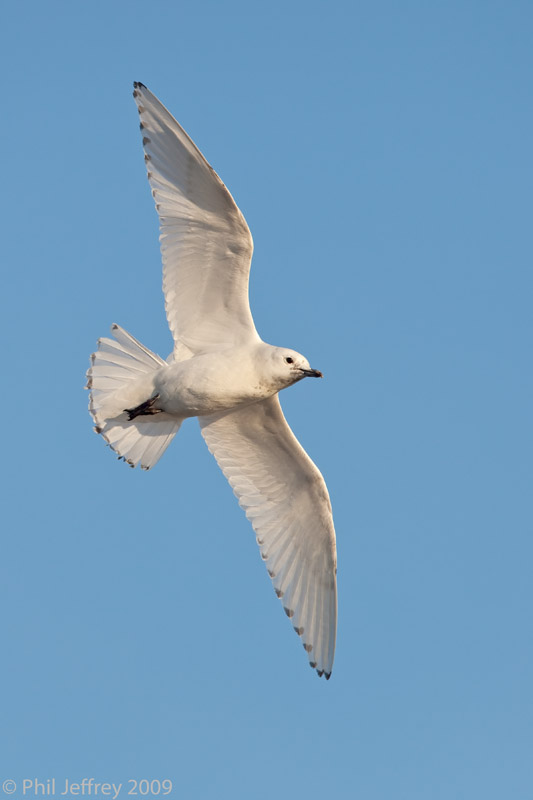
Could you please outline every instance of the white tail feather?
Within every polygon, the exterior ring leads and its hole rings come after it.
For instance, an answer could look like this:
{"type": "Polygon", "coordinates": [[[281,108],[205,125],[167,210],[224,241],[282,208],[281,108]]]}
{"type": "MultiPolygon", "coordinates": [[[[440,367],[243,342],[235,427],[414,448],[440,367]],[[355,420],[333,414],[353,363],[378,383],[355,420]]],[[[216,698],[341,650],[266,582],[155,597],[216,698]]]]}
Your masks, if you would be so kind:
{"type": "Polygon", "coordinates": [[[95,431],[100,434],[117,454],[133,467],[140,463],[142,469],[149,469],[157,462],[179,429],[182,420],[163,412],[152,415],[140,415],[129,421],[125,408],[134,408],[150,398],[153,393],[153,374],[162,367],[168,366],[165,361],[145,347],[118,325],[114,324],[111,329],[114,339],[102,338],[98,341],[98,349],[91,357],[91,366],[87,372],[87,387],[90,391],[89,408],[95,424],[95,431]]]}

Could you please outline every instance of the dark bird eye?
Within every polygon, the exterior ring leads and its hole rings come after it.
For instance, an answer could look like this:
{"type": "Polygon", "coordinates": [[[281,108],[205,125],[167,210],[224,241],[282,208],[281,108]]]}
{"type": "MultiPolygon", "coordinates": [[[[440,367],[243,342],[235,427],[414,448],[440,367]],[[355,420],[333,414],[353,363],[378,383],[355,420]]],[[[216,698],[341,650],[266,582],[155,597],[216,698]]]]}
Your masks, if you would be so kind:
{"type": "Polygon", "coordinates": [[[292,364],[294,361],[295,360],[291,357],[287,357],[286,356],[285,361],[288,364],[292,364]]]}

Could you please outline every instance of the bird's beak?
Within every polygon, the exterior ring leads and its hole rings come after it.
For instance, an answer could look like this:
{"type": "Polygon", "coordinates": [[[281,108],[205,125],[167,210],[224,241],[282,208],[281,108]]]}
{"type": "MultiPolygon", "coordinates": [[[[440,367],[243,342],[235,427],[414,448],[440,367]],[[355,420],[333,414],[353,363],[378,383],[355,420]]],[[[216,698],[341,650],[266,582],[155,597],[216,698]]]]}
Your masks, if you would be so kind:
{"type": "Polygon", "coordinates": [[[302,372],[304,377],[312,377],[321,378],[324,376],[323,375],[320,371],[312,369],[307,370],[302,368],[301,372],[302,372]]]}

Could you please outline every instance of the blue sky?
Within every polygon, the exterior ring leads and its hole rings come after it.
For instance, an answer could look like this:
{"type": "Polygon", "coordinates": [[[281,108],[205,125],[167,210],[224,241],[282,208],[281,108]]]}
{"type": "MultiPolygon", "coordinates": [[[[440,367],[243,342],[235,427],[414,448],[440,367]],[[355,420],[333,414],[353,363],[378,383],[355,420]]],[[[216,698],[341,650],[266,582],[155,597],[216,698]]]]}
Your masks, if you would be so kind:
{"type": "Polygon", "coordinates": [[[19,800],[23,778],[81,781],[85,777],[118,783],[134,779],[172,779],[172,798],[361,798],[365,800],[529,797],[532,790],[531,592],[532,536],[531,210],[533,118],[531,107],[533,9],[527,2],[203,2],[96,2],[23,3],[4,9],[0,46],[3,79],[2,132],[3,310],[3,530],[0,567],[2,701],[0,780],[16,780],[19,800]],[[250,302],[263,339],[302,351],[326,380],[299,384],[281,395],[285,415],[326,478],[334,506],[339,558],[339,630],[335,669],[328,684],[314,674],[273,593],[248,523],[191,420],[156,467],[147,475],[117,462],[92,430],[82,386],[94,342],[116,321],[163,357],[172,349],[163,309],[156,217],[146,179],[131,82],[140,79],[169,107],[228,185],[255,236],[250,302]]]}

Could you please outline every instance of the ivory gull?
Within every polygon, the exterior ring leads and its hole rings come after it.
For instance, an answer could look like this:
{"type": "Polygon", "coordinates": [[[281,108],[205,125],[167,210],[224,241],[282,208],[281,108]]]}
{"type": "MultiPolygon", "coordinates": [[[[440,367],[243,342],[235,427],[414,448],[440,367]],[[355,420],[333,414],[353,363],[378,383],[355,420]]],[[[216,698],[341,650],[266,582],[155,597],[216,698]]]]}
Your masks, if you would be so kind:
{"type": "Polygon", "coordinates": [[[255,328],[248,301],[248,284],[253,245],[248,225],[225,185],[172,115],[143,84],[135,81],[133,94],[138,108],[148,177],[159,218],[166,314],[176,346],[166,362],[116,324],[110,329],[114,338],[100,338],[88,371],[89,407],[96,430],[117,454],[130,465],[150,469],[159,459],[187,417],[198,417],[202,435],[252,524],[262,556],[278,597],[302,642],[312,667],[329,680],[333,663],[336,632],[336,547],[330,500],[323,477],[294,436],[282,413],[277,392],[307,377],[322,377],[299,352],[263,343],[255,328]]]}

